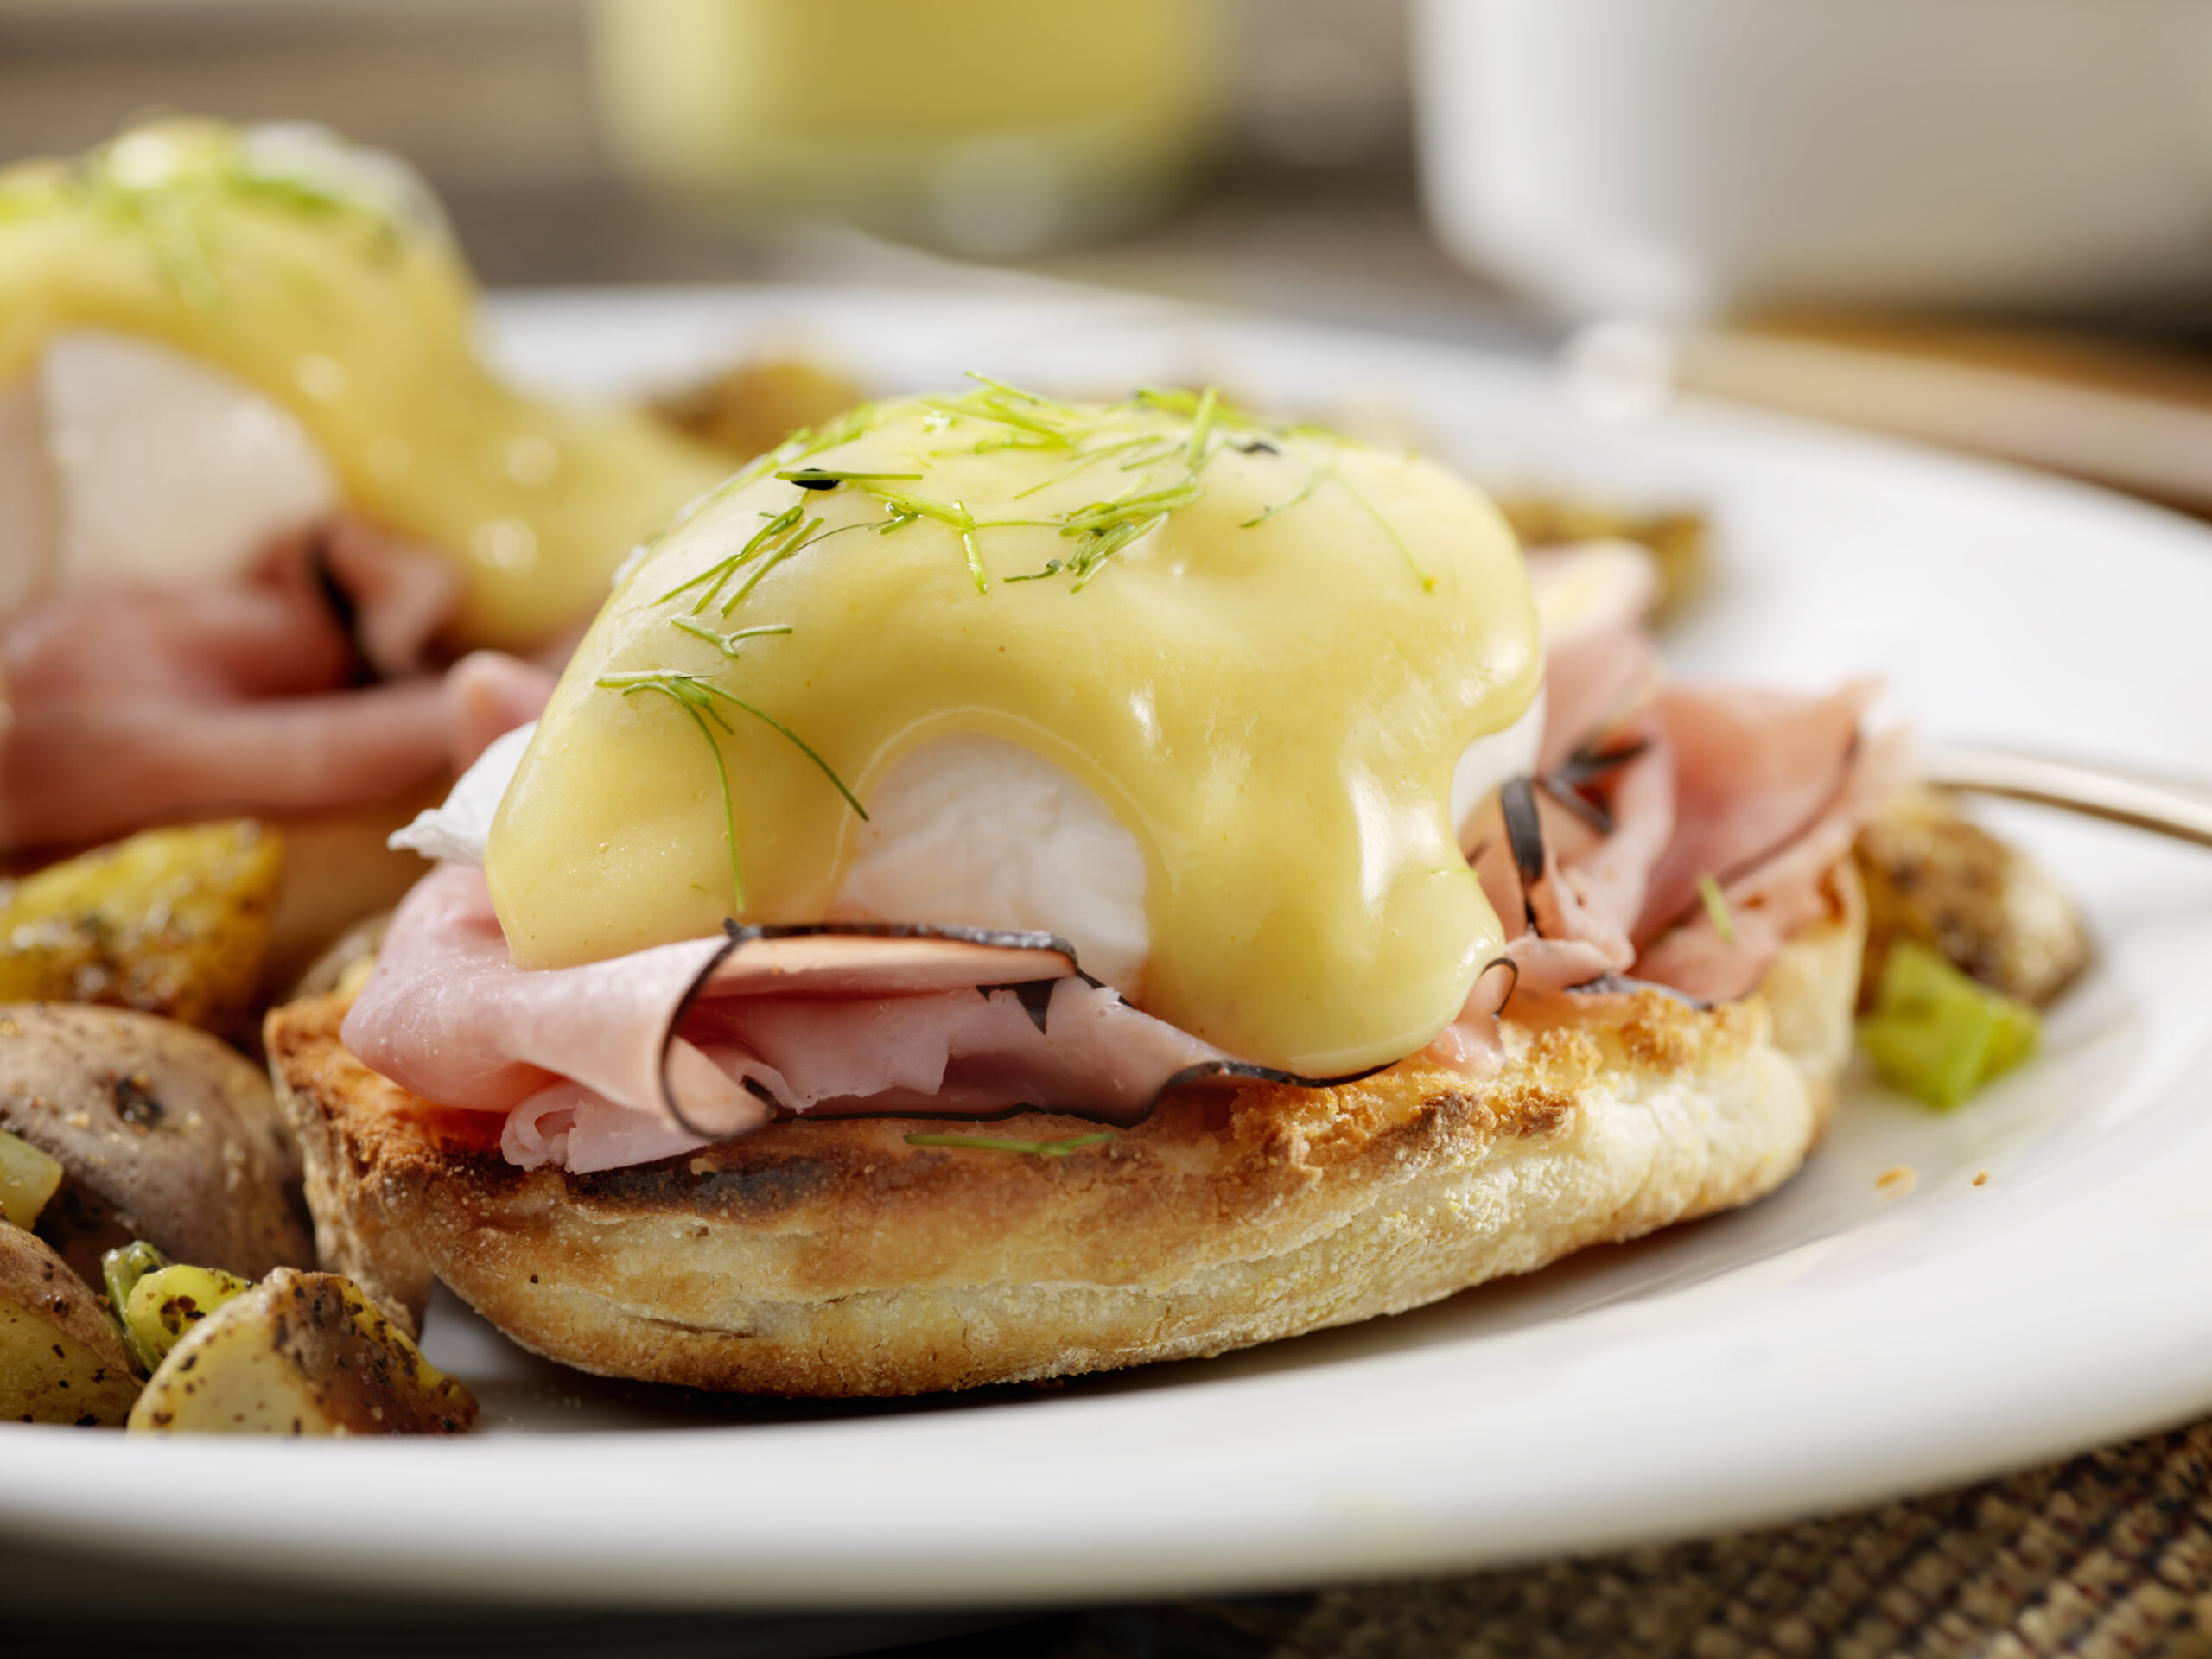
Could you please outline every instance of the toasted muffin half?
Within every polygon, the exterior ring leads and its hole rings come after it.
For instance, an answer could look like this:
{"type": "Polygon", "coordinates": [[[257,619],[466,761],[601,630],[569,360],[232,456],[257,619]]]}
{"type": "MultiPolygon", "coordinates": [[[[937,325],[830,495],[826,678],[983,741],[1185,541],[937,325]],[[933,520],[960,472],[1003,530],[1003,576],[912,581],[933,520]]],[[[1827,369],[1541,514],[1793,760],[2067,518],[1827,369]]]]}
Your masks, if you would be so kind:
{"type": "Polygon", "coordinates": [[[301,1136],[323,1265],[356,1279],[397,1315],[416,1323],[437,1278],[524,1346],[587,1371],[721,1390],[805,1396],[894,1395],[1039,1378],[1201,1355],[1412,1308],[1478,1283],[1759,1198],[1792,1175],[1822,1129],[1846,1055],[1864,930],[1863,902],[1847,861],[1829,877],[1830,916],[1793,939],[1754,997],[1702,1010],[1657,992],[1537,999],[1538,1014],[1505,1020],[1506,1064],[1482,1081],[1414,1064],[1321,1090],[1253,1083],[1177,1090],[1141,1124],[1063,1155],[908,1146],[908,1135],[950,1131],[1046,1142],[1098,1132],[1086,1119],[1036,1111],[981,1124],[908,1118],[793,1120],[686,1155],[596,1174],[515,1168],[498,1151],[499,1116],[435,1107],[365,1068],[340,1043],[345,993],[311,997],[271,1013],[265,1035],[278,1091],[301,1136]]]}

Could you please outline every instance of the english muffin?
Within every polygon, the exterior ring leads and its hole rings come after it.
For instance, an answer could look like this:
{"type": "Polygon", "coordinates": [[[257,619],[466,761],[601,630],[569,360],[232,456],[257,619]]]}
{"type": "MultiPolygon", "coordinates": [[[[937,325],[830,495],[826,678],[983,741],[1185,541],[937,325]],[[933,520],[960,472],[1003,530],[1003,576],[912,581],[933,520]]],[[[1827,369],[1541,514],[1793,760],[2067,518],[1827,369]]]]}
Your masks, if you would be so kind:
{"type": "Polygon", "coordinates": [[[696,1152],[597,1173],[518,1168],[500,1154],[495,1122],[411,1096],[350,1055],[338,1034],[349,997],[336,992],[273,1012],[266,1038],[280,1096],[302,1142],[321,1259],[418,1323],[435,1277],[524,1346],[587,1371],[716,1389],[812,1396],[910,1395],[1199,1356],[1408,1309],[1501,1275],[1529,1273],[1586,1245],[1624,1240],[1764,1197],[1795,1173],[1825,1125],[1847,1047],[1865,921],[1848,864],[1830,874],[1831,913],[1790,940],[1754,997],[1702,1010],[1658,990],[1547,998],[1528,1016],[1504,1019],[1505,1064],[1481,1080],[1412,1064],[1331,1089],[1243,1081],[1175,1090],[1139,1125],[1060,1154],[908,1145],[908,1136],[964,1128],[982,1138],[1051,1145],[1100,1133],[1096,1122],[1031,1111],[973,1125],[898,1116],[782,1122],[696,1152]]]}

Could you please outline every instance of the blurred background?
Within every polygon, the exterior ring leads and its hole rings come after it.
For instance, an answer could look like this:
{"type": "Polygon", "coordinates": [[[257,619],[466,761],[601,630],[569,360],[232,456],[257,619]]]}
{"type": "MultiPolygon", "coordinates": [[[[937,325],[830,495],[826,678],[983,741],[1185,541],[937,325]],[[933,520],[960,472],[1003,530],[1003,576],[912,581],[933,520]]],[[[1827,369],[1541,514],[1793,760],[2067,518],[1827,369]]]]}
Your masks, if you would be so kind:
{"type": "Polygon", "coordinates": [[[2212,511],[2212,3],[2197,0],[0,0],[0,159],[80,149],[151,110],[317,120],[410,157],[445,198],[465,248],[487,286],[732,281],[962,283],[1008,270],[1527,353],[1553,352],[1622,409],[1679,385],[2007,455],[2212,511]]]}
{"type": "Polygon", "coordinates": [[[1421,225],[1414,188],[1404,6],[1397,0],[1121,0],[1112,7],[1001,0],[0,0],[0,158],[68,151],[98,142],[136,114],[158,107],[234,117],[312,118],[408,156],[442,192],[470,257],[487,285],[734,280],[944,280],[912,251],[1292,311],[1345,311],[1446,331],[1493,321],[1421,225]]]}

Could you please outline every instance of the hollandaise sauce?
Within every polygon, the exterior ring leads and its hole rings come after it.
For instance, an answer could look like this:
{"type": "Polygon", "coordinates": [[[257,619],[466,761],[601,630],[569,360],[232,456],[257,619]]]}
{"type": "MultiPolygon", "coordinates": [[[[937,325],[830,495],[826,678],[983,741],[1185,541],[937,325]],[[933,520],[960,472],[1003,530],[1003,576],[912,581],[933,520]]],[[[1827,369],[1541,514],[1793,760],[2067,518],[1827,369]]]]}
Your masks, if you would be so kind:
{"type": "Polygon", "coordinates": [[[572,661],[493,823],[486,874],[517,963],[563,966],[715,931],[726,915],[764,923],[819,918],[837,887],[872,788],[904,754],[947,734],[983,733],[1027,746],[1093,791],[1143,849],[1152,944],[1141,1005],[1242,1058],[1307,1074],[1339,1074],[1414,1052],[1453,1017],[1502,932],[1455,842],[1447,801],[1454,761],[1472,740],[1507,727],[1529,706],[1541,677],[1533,608],[1514,538],[1482,495],[1441,465],[1239,415],[1210,394],[1151,393],[1109,408],[1071,405],[985,382],[971,393],[866,407],[750,466],[640,553],[572,661]]]}
{"type": "Polygon", "coordinates": [[[135,129],[79,161],[26,163],[0,174],[0,389],[29,372],[57,331],[88,327],[144,337],[227,372],[294,413],[321,449],[351,509],[384,527],[448,552],[464,573],[467,594],[457,635],[465,645],[527,645],[598,604],[611,571],[634,541],[711,483],[721,470],[708,455],[635,414],[565,410],[509,389],[477,359],[474,285],[426,193],[397,162],[311,130],[171,121],[135,129]]]}

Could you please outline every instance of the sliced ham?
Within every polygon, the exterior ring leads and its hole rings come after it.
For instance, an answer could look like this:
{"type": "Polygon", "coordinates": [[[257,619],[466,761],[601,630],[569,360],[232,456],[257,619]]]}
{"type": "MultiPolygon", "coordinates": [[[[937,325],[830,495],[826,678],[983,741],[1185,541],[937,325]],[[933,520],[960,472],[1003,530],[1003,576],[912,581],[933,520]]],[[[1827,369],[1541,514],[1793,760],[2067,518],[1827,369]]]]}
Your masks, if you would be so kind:
{"type": "Polygon", "coordinates": [[[1820,698],[1758,688],[1669,686],[1654,704],[1675,761],[1675,825],[1667,846],[1654,866],[1633,933],[1639,943],[1648,943],[1696,902],[1700,878],[1710,874],[1725,886],[1738,873],[1809,829],[1836,795],[1859,738],[1861,715],[1877,690],[1872,682],[1857,682],[1820,698]]]}
{"type": "Polygon", "coordinates": [[[1909,779],[1909,734],[1893,731],[1858,746],[1835,791],[1811,825],[1719,886],[1728,936],[1700,905],[1686,922],[1665,932],[1643,950],[1635,964],[1637,976],[1708,1002],[1733,1000],[1754,990],[1790,936],[1828,914],[1827,875],[1884,799],[1909,779]]]}
{"type": "Polygon", "coordinates": [[[365,1063],[419,1094],[450,1107],[505,1112],[561,1079],[575,1082],[633,1111],[664,1112],[672,1094],[679,1115],[712,1133],[734,1134],[765,1121],[761,1101],[680,1039],[664,1040],[693,988],[728,948],[721,938],[688,941],[569,969],[533,971],[514,968],[480,871],[447,864],[420,881],[394,914],[374,971],[347,1016],[342,1034],[348,1047],[365,1063]]]}
{"type": "Polygon", "coordinates": [[[994,1112],[1030,1103],[1127,1124],[1142,1116],[1171,1076],[1224,1058],[1217,1050],[1128,1006],[1113,989],[1070,975],[1041,994],[976,986],[910,996],[706,996],[683,1027],[762,1059],[776,1074],[767,1084],[786,1110],[817,1114],[887,1111],[994,1112]]]}
{"type": "Polygon", "coordinates": [[[465,772],[499,737],[535,721],[543,712],[558,680],[556,671],[498,652],[479,651],[463,657],[445,674],[443,695],[448,735],[448,762],[456,773],[465,772]]]}
{"type": "Polygon", "coordinates": [[[1194,1073],[1247,1070],[1208,1045],[1146,1014],[1078,974],[1071,956],[1047,938],[966,940],[913,931],[758,932],[685,942],[570,969],[530,971],[513,968],[480,871],[445,864],[420,883],[395,916],[374,972],[346,1019],[344,1040],[367,1065],[441,1104],[506,1114],[502,1142],[511,1160],[590,1170],[661,1155],[756,1128],[775,1114],[905,1111],[979,1116],[1030,1103],[1125,1122],[1141,1117],[1168,1083],[1194,1073]]]}
{"type": "Polygon", "coordinates": [[[105,840],[159,822],[229,813],[308,813],[373,804],[436,775],[445,764],[448,740],[440,687],[427,680],[333,694],[196,706],[148,696],[105,698],[61,705],[16,703],[13,721],[0,735],[0,849],[105,840]]]}
{"type": "Polygon", "coordinates": [[[433,641],[459,611],[463,594],[460,574],[442,554],[377,531],[356,520],[344,519],[321,531],[320,556],[350,610],[353,642],[370,668],[381,678],[397,678],[423,669],[433,641]]]}
{"type": "Polygon", "coordinates": [[[1645,618],[1659,594],[1656,567],[1647,550],[1625,543],[1595,543],[1533,551],[1526,560],[1546,652],[1546,724],[1536,768],[1547,773],[1561,766],[1573,751],[1635,711],[1656,686],[1661,671],[1656,650],[1643,626],[1645,618]]]}
{"type": "MultiPolygon", "coordinates": [[[[1790,935],[1827,912],[1827,875],[1883,795],[1904,779],[1904,740],[1861,741],[1861,717],[1875,688],[1860,682],[1820,697],[1756,688],[1662,686],[1640,612],[1651,595],[1633,563],[1586,548],[1530,559],[1546,626],[1549,710],[1537,780],[1508,786],[1469,823],[1469,857],[1510,937],[1502,958],[1516,970],[1513,990],[1532,1011],[1559,993],[1629,978],[1714,1002],[1754,990],[1790,935]],[[1700,882],[1708,876],[1720,887],[1726,931],[1704,912],[1700,882]],[[1510,834],[1505,804],[1520,790],[1522,846],[1510,834]]],[[[1427,1057],[1447,1064],[1448,1052],[1482,1052],[1486,1017],[1472,1000],[1427,1057]]]]}
{"type": "Polygon", "coordinates": [[[226,812],[308,813],[383,802],[464,762],[500,730],[534,715],[552,684],[545,671],[487,654],[464,659],[445,683],[423,668],[423,653],[459,604],[459,582],[440,555],[342,521],[280,543],[251,579],[212,588],[139,586],[73,589],[41,601],[0,625],[0,677],[8,719],[0,725],[0,849],[99,840],[168,819],[226,812]]]}

